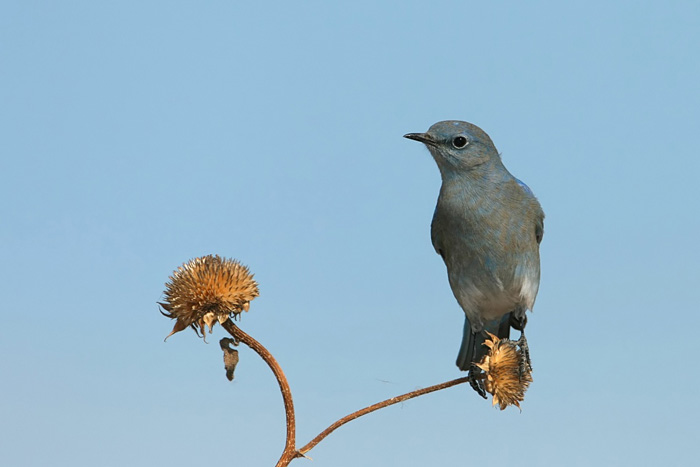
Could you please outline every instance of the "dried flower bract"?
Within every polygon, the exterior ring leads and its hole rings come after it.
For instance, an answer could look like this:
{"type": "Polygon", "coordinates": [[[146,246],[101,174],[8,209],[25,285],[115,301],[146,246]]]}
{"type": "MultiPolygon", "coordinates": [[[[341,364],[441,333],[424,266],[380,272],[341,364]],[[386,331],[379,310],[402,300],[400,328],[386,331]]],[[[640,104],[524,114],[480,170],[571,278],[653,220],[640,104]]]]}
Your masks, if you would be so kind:
{"type": "Polygon", "coordinates": [[[172,331],[166,338],[190,326],[199,334],[205,335],[205,325],[211,330],[216,321],[223,322],[230,317],[235,317],[243,311],[248,311],[250,301],[259,295],[258,285],[247,267],[242,265],[236,260],[222,258],[217,255],[210,255],[190,260],[174,271],[166,284],[165,301],[160,304],[166,312],[162,312],[165,316],[177,320],[172,331]]]}
{"type": "Polygon", "coordinates": [[[521,408],[519,403],[523,401],[525,392],[532,381],[531,370],[522,351],[515,342],[505,339],[501,339],[488,332],[490,339],[485,340],[485,344],[491,350],[477,366],[485,372],[484,386],[487,391],[493,395],[493,405],[498,405],[502,411],[511,404],[521,408]]]}

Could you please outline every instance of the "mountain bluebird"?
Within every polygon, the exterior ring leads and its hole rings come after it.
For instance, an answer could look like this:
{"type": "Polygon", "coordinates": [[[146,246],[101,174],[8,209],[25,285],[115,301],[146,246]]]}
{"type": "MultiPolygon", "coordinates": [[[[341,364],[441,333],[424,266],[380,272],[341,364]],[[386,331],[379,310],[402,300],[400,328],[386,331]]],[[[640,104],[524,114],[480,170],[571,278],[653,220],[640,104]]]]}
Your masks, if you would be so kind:
{"type": "Polygon", "coordinates": [[[404,137],[424,143],[437,163],[442,179],[442,184],[431,226],[431,237],[434,248],[445,262],[452,291],[466,315],[463,338],[456,363],[461,370],[468,371],[472,386],[481,396],[485,395],[476,365],[488,351],[484,343],[487,331],[501,338],[508,338],[511,326],[522,333],[519,343],[529,366],[530,362],[523,330],[527,321],[525,312],[533,307],[538,290],[540,277],[539,248],[544,229],[544,214],[538,201],[529,187],[509,173],[489,136],[474,124],[458,121],[444,121],[435,124],[425,133],[409,133],[404,137]]]}

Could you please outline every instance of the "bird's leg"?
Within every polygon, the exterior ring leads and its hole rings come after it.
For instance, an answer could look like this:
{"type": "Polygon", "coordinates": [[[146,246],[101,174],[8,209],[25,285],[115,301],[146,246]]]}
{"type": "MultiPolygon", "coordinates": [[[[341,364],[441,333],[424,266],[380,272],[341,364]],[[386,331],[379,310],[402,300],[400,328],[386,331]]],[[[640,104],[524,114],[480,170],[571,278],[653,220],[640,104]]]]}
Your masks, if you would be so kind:
{"type": "Polygon", "coordinates": [[[527,317],[524,312],[518,316],[516,315],[517,309],[516,312],[511,313],[510,322],[510,326],[519,331],[523,332],[527,324],[527,317]]]}
{"type": "MultiPolygon", "coordinates": [[[[532,371],[532,366],[530,357],[528,344],[524,334],[524,330],[521,330],[521,336],[516,343],[519,347],[521,351],[522,357],[521,366],[526,364],[530,371],[532,371]]],[[[521,373],[523,373],[524,368],[521,367],[521,373]]]]}
{"type": "MultiPolygon", "coordinates": [[[[511,314],[510,323],[511,327],[521,332],[521,336],[518,341],[515,341],[520,348],[523,359],[522,360],[521,365],[526,364],[530,371],[532,371],[531,358],[530,360],[529,348],[524,334],[524,330],[526,326],[527,322],[527,317],[524,312],[517,317],[515,312],[511,314]]],[[[525,369],[522,367],[521,371],[525,369]]]]}
{"type": "Polygon", "coordinates": [[[483,374],[482,370],[473,363],[472,363],[468,374],[469,382],[471,386],[482,398],[487,399],[486,393],[483,387],[483,374]]]}

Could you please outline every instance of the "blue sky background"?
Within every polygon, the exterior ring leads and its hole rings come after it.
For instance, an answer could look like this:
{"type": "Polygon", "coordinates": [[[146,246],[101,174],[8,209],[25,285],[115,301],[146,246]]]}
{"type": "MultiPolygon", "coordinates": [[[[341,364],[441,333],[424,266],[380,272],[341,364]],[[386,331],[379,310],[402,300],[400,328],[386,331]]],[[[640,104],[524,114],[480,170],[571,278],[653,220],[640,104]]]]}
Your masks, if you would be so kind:
{"type": "Polygon", "coordinates": [[[262,291],[240,325],[274,352],[289,377],[297,409],[299,447],[339,417],[376,401],[460,376],[455,363],[464,317],[448,286],[444,265],[430,245],[429,225],[441,180],[425,147],[401,137],[446,119],[469,120],[489,132],[510,170],[534,189],[547,214],[542,253],[542,285],[528,331],[535,373],[522,410],[499,411],[463,385],[385,409],[344,426],[293,465],[333,466],[440,465],[690,465],[697,462],[700,375],[697,358],[699,232],[700,6],[699,2],[86,2],[3,1],[0,5],[0,230],[2,306],[0,342],[0,463],[16,466],[274,465],[284,444],[282,400],[270,371],[252,351],[243,348],[234,383],[225,380],[217,327],[207,346],[188,330],[162,343],[173,324],[158,313],[156,303],[172,270],[192,257],[213,253],[241,259],[256,275],[262,291]]]}

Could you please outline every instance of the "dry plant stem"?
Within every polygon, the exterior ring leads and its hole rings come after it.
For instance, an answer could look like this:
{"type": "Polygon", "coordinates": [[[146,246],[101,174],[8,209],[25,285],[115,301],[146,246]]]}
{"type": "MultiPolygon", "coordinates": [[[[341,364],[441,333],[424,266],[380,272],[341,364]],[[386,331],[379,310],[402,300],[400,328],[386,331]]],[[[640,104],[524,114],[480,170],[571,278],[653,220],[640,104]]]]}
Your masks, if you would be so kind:
{"type": "Polygon", "coordinates": [[[304,457],[304,454],[309,451],[332,432],[341,426],[359,417],[388,406],[416,397],[470,381],[468,377],[463,377],[449,381],[394,397],[372,405],[345,416],[328,427],[311,441],[297,451],[295,457],[304,457]]]}
{"type": "Polygon", "coordinates": [[[237,340],[245,344],[261,356],[271,369],[277,380],[283,397],[286,417],[287,434],[285,448],[275,467],[286,467],[293,459],[302,457],[321,441],[338,428],[347,423],[362,416],[391,405],[413,398],[460,384],[468,382],[469,377],[463,377],[394,397],[361,409],[342,418],[332,424],[307,444],[297,451],[295,447],[295,416],[291,392],[288,382],[281,368],[270,352],[256,340],[240,329],[229,319],[222,323],[222,327],[227,331],[237,340]]]}
{"type": "Polygon", "coordinates": [[[240,329],[229,319],[222,323],[222,327],[232,335],[236,339],[250,347],[253,350],[266,362],[274,374],[278,382],[282,395],[285,409],[287,434],[285,448],[276,466],[281,467],[287,466],[296,455],[295,446],[295,415],[290,387],[286,378],[280,366],[272,355],[263,345],[240,329]]]}

